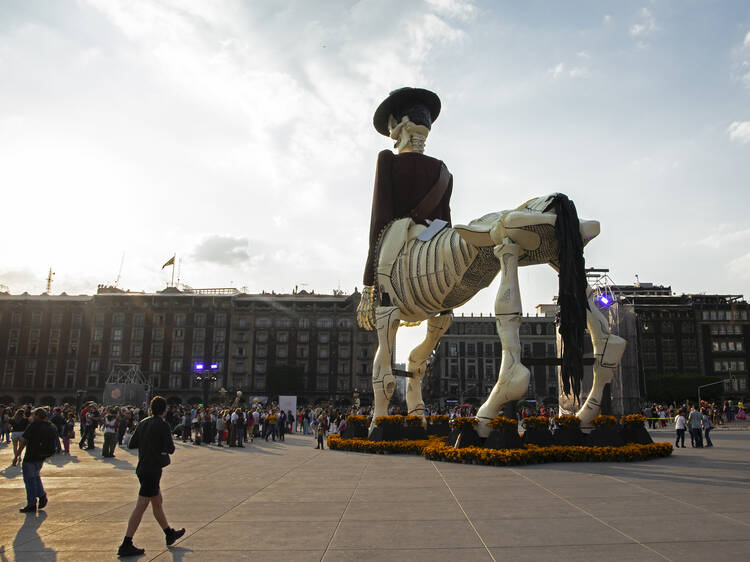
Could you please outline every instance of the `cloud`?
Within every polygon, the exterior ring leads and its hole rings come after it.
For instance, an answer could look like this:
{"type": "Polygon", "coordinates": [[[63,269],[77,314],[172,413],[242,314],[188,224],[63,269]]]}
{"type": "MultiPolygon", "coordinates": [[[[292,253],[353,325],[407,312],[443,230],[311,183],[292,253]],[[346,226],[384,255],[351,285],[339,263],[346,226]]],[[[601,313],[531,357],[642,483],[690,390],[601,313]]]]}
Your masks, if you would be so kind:
{"type": "Polygon", "coordinates": [[[728,126],[728,132],[730,140],[742,144],[750,143],[750,121],[735,121],[728,126]]]}
{"type": "Polygon", "coordinates": [[[221,265],[238,265],[250,261],[250,255],[248,251],[249,242],[247,238],[241,237],[236,238],[230,236],[212,235],[203,239],[196,247],[193,252],[193,257],[199,261],[221,265]]]}
{"type": "Polygon", "coordinates": [[[40,287],[44,285],[43,277],[27,269],[6,271],[0,274],[0,285],[4,285],[8,287],[11,292],[16,292],[22,288],[25,292],[30,287],[40,287]]]}
{"type": "MultiPolygon", "coordinates": [[[[579,78],[585,77],[589,75],[589,71],[588,67],[582,66],[575,66],[568,68],[564,62],[561,62],[547,70],[554,80],[562,77],[579,78]]],[[[588,55],[583,56],[579,53],[579,58],[588,58],[588,55]]]]}
{"type": "Polygon", "coordinates": [[[750,241],[750,228],[743,228],[733,224],[720,224],[707,236],[699,240],[698,244],[708,247],[716,249],[722,248],[727,249],[735,248],[739,246],[744,248],[750,241]]]}
{"type": "Polygon", "coordinates": [[[731,273],[739,276],[745,278],[750,279],[750,252],[749,252],[741,256],[730,261],[728,265],[728,268],[731,273]]]}
{"type": "Polygon", "coordinates": [[[743,44],[746,47],[750,47],[750,31],[748,31],[745,37],[743,44]]]}
{"type": "Polygon", "coordinates": [[[472,19],[476,14],[477,10],[471,1],[455,0],[425,0],[426,3],[438,14],[451,18],[455,18],[466,21],[472,19]]]}
{"type": "Polygon", "coordinates": [[[644,7],[640,10],[639,15],[640,20],[630,27],[630,34],[635,37],[642,37],[650,34],[660,29],[653,15],[649,9],[644,7]]]}
{"type": "Polygon", "coordinates": [[[605,14],[603,17],[603,23],[606,24],[610,24],[612,21],[612,16],[609,14],[605,14]]]}

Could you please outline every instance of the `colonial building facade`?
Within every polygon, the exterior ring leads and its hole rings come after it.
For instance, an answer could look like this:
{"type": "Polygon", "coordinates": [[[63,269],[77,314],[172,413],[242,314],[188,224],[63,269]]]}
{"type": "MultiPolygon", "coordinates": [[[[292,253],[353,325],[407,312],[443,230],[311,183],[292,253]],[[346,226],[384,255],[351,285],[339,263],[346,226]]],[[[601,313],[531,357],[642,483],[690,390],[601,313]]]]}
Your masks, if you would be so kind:
{"type": "MultiPolygon", "coordinates": [[[[425,387],[425,396],[429,403],[444,405],[454,403],[466,403],[479,404],[486,398],[497,380],[500,367],[502,348],[497,334],[495,318],[491,315],[455,316],[449,329],[443,336],[437,349],[431,372],[425,387]]],[[[556,331],[554,314],[543,314],[523,317],[520,330],[522,361],[532,371],[526,399],[540,401],[556,401],[558,392],[556,361],[556,331]]]]}
{"type": "Polygon", "coordinates": [[[301,402],[330,401],[350,401],[355,390],[367,392],[370,388],[371,364],[377,344],[376,333],[361,331],[353,320],[360,295],[318,295],[311,293],[246,295],[230,290],[210,290],[182,292],[172,288],[154,294],[132,293],[102,286],[94,296],[0,294],[0,403],[73,403],[78,398],[100,401],[108,374],[119,364],[137,365],[154,392],[167,396],[172,402],[194,403],[202,401],[202,386],[195,376],[195,364],[216,365],[216,380],[211,387],[211,398],[219,398],[221,388],[233,394],[240,389],[246,397],[267,395],[269,374],[285,366],[297,366],[305,376],[298,393],[301,402]]]}

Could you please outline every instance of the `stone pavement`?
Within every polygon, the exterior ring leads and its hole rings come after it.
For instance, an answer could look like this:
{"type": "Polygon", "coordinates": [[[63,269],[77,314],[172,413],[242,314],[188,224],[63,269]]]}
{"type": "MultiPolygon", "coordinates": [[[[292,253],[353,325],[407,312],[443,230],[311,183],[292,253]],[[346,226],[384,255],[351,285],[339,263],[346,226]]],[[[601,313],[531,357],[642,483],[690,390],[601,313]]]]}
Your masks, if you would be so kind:
{"type": "MultiPolygon", "coordinates": [[[[172,527],[187,527],[185,538],[166,550],[163,534],[148,510],[134,542],[147,550],[142,560],[277,560],[290,561],[415,560],[595,560],[678,560],[735,559],[750,553],[750,435],[745,432],[728,432],[714,435],[714,449],[677,449],[671,458],[638,463],[554,464],[519,467],[489,467],[430,462],[416,456],[374,455],[315,450],[311,438],[290,435],[285,443],[257,443],[241,450],[179,444],[162,481],[166,512],[172,527]]],[[[98,439],[96,451],[73,450],[71,457],[57,456],[42,469],[50,504],[35,516],[17,513],[26,501],[20,468],[10,467],[11,447],[0,447],[0,508],[0,560],[113,560],[137,493],[133,451],[117,449],[117,459],[101,459],[98,439]]]]}

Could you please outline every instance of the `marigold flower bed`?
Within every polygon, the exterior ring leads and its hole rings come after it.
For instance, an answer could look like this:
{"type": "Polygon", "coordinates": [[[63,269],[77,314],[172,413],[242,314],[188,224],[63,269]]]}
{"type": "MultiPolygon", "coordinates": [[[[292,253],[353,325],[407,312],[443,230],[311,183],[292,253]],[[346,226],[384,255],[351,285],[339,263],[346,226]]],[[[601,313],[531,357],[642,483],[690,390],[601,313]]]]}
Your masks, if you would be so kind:
{"type": "Polygon", "coordinates": [[[553,446],[543,447],[527,445],[525,449],[504,449],[500,450],[472,447],[458,449],[434,442],[423,449],[423,456],[429,460],[489,465],[515,465],[554,462],[579,462],[636,461],[669,456],[673,450],[671,443],[655,443],[646,445],[630,444],[620,447],[553,446]]]}
{"type": "Polygon", "coordinates": [[[328,437],[329,449],[378,454],[388,453],[405,454],[421,454],[428,460],[488,465],[517,465],[556,462],[630,462],[670,456],[673,450],[671,443],[630,444],[620,447],[554,446],[542,447],[528,445],[522,449],[490,449],[478,447],[468,447],[460,449],[444,445],[442,437],[432,437],[427,440],[370,441],[365,439],[343,439],[337,434],[333,434],[328,437]]]}
{"type": "Polygon", "coordinates": [[[329,448],[333,450],[340,450],[367,453],[375,453],[382,454],[386,452],[390,453],[407,454],[421,454],[426,447],[431,444],[442,444],[444,438],[440,437],[435,437],[425,440],[405,440],[405,439],[394,441],[372,441],[365,439],[356,438],[352,439],[343,439],[339,434],[330,434],[327,440],[329,448]]]}

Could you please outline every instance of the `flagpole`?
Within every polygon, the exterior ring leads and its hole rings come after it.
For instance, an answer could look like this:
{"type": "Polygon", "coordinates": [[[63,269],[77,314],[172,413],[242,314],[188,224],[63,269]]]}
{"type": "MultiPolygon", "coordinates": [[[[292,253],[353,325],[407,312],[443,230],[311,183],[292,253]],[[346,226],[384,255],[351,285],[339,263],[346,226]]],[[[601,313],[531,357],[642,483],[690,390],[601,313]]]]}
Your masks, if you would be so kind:
{"type": "Polygon", "coordinates": [[[171,282],[171,286],[174,287],[174,278],[175,262],[176,252],[173,256],[172,263],[172,271],[171,282]]]}

